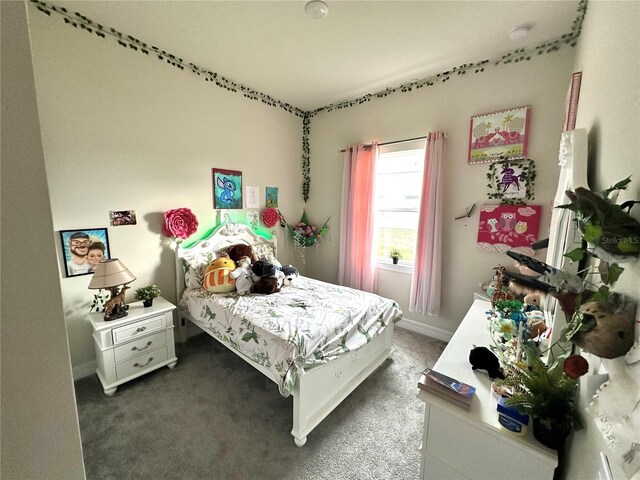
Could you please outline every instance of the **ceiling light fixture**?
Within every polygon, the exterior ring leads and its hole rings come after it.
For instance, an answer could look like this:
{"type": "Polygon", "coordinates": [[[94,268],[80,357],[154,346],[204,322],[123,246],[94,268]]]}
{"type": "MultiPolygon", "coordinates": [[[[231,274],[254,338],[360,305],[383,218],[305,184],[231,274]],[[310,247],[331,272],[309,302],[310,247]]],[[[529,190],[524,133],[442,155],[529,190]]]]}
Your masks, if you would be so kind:
{"type": "Polygon", "coordinates": [[[318,20],[324,18],[328,13],[329,8],[327,4],[321,0],[310,0],[305,6],[305,13],[314,19],[318,20]]]}
{"type": "Polygon", "coordinates": [[[512,40],[518,40],[523,38],[527,36],[532,28],[530,24],[522,24],[512,28],[509,33],[509,38],[512,40]]]}

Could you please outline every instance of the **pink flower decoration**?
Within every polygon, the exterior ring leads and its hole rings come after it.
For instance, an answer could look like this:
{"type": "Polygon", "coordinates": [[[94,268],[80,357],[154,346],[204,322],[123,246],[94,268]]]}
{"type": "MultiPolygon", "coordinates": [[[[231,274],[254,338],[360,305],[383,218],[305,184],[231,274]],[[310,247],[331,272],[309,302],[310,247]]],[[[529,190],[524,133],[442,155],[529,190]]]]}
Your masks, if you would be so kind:
{"type": "Polygon", "coordinates": [[[277,224],[279,219],[278,212],[276,208],[267,208],[262,215],[262,220],[265,225],[269,228],[271,228],[277,224]]]}
{"type": "Polygon", "coordinates": [[[173,236],[177,238],[185,239],[195,233],[198,227],[198,221],[196,217],[189,208],[179,208],[170,210],[164,213],[164,223],[162,227],[162,233],[166,236],[170,237],[173,236]]]}

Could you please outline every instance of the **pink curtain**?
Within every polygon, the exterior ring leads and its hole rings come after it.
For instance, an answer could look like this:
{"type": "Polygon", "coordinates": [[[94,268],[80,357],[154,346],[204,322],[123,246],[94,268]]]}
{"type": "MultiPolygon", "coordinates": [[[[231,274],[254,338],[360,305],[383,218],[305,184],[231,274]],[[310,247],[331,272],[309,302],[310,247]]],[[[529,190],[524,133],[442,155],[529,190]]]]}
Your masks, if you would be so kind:
{"type": "Polygon", "coordinates": [[[438,131],[429,133],[426,143],[424,168],[416,251],[410,294],[410,311],[419,312],[423,315],[438,315],[440,309],[441,287],[441,242],[442,200],[442,161],[445,151],[444,133],[438,131]]]}
{"type": "Polygon", "coordinates": [[[344,162],[340,242],[340,256],[338,278],[338,283],[350,287],[372,292],[376,290],[376,260],[373,254],[376,248],[374,225],[375,215],[374,199],[375,173],[375,167],[378,156],[378,147],[376,143],[371,146],[357,145],[348,148],[345,153],[344,162]]]}

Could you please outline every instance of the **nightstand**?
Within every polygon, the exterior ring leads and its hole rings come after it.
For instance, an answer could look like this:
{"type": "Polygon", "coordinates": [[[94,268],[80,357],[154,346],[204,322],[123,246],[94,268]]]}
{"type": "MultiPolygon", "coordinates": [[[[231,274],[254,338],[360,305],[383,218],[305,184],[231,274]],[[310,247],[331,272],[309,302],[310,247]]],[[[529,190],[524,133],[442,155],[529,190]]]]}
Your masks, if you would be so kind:
{"type": "Polygon", "coordinates": [[[143,307],[142,302],[130,303],[127,317],[111,321],[104,321],[102,312],[88,314],[92,325],[97,365],[97,373],[106,395],[112,396],[119,385],[164,366],[174,368],[178,360],[175,355],[173,313],[176,307],[161,297],[156,297],[151,307],[143,307]]]}

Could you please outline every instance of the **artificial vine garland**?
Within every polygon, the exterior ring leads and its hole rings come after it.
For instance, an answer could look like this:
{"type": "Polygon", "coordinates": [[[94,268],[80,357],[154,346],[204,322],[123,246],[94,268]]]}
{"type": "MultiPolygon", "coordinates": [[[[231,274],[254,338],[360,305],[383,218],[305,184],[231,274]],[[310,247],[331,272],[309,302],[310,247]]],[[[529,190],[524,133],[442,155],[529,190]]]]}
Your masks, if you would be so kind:
{"type": "Polygon", "coordinates": [[[488,181],[487,186],[491,191],[487,194],[489,199],[499,199],[503,205],[520,205],[535,198],[534,191],[536,175],[535,163],[530,159],[524,160],[504,160],[490,164],[488,172],[486,176],[488,181]],[[516,166],[521,172],[517,179],[526,182],[526,189],[524,197],[520,198],[506,198],[501,190],[502,179],[498,169],[503,169],[516,166]]]}
{"type": "MultiPolygon", "coordinates": [[[[439,83],[445,83],[454,75],[464,75],[470,70],[476,74],[484,72],[486,66],[492,61],[484,60],[473,63],[466,63],[443,72],[428,77],[405,83],[354,99],[330,104],[310,111],[306,111],[239,83],[233,81],[215,72],[202,68],[175,55],[110,27],[104,26],[77,12],[71,13],[65,8],[52,5],[40,0],[29,0],[36,5],[37,10],[49,16],[54,13],[62,16],[66,24],[103,39],[109,37],[115,39],[120,46],[148,56],[156,55],[157,59],[181,70],[186,69],[212,83],[233,93],[240,93],[246,98],[258,101],[270,106],[278,107],[301,118],[303,122],[302,147],[302,170],[303,178],[302,193],[305,204],[309,198],[310,184],[310,157],[309,138],[311,118],[322,111],[328,112],[359,105],[397,93],[406,93],[439,83]]],[[[521,48],[505,54],[500,59],[492,60],[494,65],[514,63],[531,60],[534,54],[540,55],[557,51],[565,45],[574,47],[580,34],[587,8],[587,0],[580,0],[577,10],[578,14],[572,25],[571,31],[554,40],[546,41],[530,49],[521,48]]]]}

